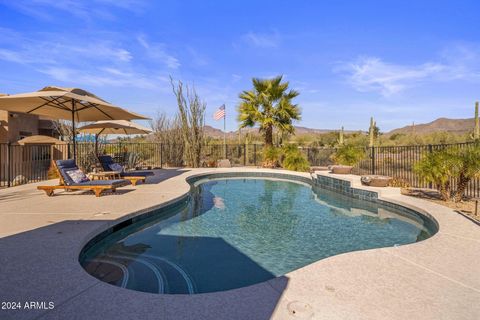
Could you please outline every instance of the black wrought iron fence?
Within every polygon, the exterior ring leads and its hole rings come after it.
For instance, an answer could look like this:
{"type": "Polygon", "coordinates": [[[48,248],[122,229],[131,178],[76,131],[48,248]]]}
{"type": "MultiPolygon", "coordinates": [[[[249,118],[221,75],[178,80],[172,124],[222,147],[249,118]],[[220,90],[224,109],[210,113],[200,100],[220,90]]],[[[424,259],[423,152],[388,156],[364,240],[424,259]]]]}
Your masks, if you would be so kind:
{"type": "MultiPolygon", "coordinates": [[[[8,187],[26,183],[42,181],[48,179],[51,160],[66,159],[71,158],[73,149],[70,144],[52,145],[32,145],[0,144],[0,187],[8,187]]],[[[354,169],[354,174],[376,174],[392,176],[403,180],[416,187],[432,187],[416,175],[413,169],[414,165],[427,153],[446,148],[466,148],[471,147],[473,143],[462,143],[458,144],[450,144],[380,147],[366,148],[366,156],[354,169]]],[[[98,153],[111,155],[116,161],[130,168],[147,168],[182,167],[185,163],[183,145],[179,144],[139,143],[121,143],[99,144],[98,153]]],[[[211,144],[202,147],[201,165],[205,167],[214,167],[219,159],[228,158],[233,166],[261,166],[264,145],[258,144],[230,144],[226,146],[219,144],[211,144]]],[[[335,148],[311,147],[302,147],[301,150],[312,166],[327,166],[333,164],[331,157],[335,153],[335,148]]],[[[77,163],[84,170],[89,171],[96,165],[95,148],[94,143],[78,143],[77,148],[77,163]]],[[[480,179],[471,181],[466,192],[467,196],[480,197],[480,179]]],[[[452,178],[452,185],[457,182],[452,178]]]]}
{"type": "MultiPolygon", "coordinates": [[[[34,145],[0,144],[0,187],[8,187],[45,180],[52,176],[52,172],[49,173],[52,160],[68,159],[73,157],[73,148],[71,144],[49,145],[34,145]]],[[[138,143],[125,143],[102,143],[98,145],[98,154],[108,154],[117,162],[129,168],[141,168],[150,169],[168,167],[180,167],[185,165],[184,153],[182,144],[138,143]]],[[[202,147],[202,167],[215,167],[218,159],[228,158],[233,166],[255,166],[261,163],[263,149],[263,145],[245,145],[231,144],[226,146],[213,144],[202,147]]],[[[96,152],[94,143],[77,143],[77,165],[89,173],[97,164],[96,152]]]]}

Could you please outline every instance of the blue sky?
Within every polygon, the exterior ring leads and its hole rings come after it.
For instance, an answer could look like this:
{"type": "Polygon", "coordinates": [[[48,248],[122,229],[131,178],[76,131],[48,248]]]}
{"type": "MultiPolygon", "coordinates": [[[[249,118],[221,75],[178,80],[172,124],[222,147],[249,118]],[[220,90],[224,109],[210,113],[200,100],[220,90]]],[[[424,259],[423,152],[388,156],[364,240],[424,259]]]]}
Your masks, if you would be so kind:
{"type": "Polygon", "coordinates": [[[439,117],[463,118],[472,117],[474,102],[480,98],[480,1],[280,1],[216,1],[212,0],[182,1],[100,0],[89,1],[33,0],[0,1],[0,92],[11,94],[35,90],[47,85],[73,86],[86,89],[113,103],[150,116],[161,110],[171,114],[177,111],[168,76],[194,85],[207,104],[207,123],[221,129],[223,123],[213,121],[212,114],[224,102],[227,107],[227,130],[236,129],[236,107],[240,90],[250,89],[252,77],[269,77],[281,74],[302,94],[296,99],[302,110],[303,118],[299,125],[318,128],[367,129],[371,115],[383,131],[417,122],[427,122],[439,117]]]}

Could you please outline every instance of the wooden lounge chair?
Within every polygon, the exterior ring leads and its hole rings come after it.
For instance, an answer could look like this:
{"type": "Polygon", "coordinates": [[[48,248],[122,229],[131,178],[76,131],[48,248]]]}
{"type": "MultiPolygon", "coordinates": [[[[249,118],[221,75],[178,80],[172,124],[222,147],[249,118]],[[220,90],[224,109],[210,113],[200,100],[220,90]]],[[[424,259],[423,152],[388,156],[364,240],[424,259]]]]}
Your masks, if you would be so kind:
{"type": "MultiPolygon", "coordinates": [[[[145,182],[145,181],[148,176],[152,176],[155,174],[151,171],[141,171],[137,170],[133,171],[128,171],[120,170],[119,172],[121,178],[129,180],[132,184],[134,187],[138,181],[140,181],[145,182]]],[[[110,155],[103,155],[102,156],[98,156],[99,163],[101,164],[103,170],[106,171],[116,171],[110,166],[115,163],[110,155]]]]}
{"type": "Polygon", "coordinates": [[[129,184],[129,181],[124,179],[108,180],[91,180],[89,179],[85,181],[76,183],[72,179],[68,174],[67,171],[78,170],[78,167],[73,159],[66,160],[57,160],[52,162],[53,166],[58,173],[60,178],[60,182],[59,185],[49,186],[38,186],[37,189],[42,190],[49,196],[53,196],[56,189],[73,190],[90,190],[95,193],[96,197],[100,197],[101,193],[106,190],[111,190],[115,193],[116,188],[125,186],[129,184]]]}

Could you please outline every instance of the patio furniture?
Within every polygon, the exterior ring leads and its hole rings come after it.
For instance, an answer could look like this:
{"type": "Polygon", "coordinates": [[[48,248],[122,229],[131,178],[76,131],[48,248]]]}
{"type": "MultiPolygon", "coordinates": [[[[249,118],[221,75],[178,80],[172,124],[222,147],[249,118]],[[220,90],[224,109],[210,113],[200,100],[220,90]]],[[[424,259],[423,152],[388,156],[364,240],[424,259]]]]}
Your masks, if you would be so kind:
{"type": "Polygon", "coordinates": [[[144,183],[146,179],[146,176],[136,175],[123,175],[121,171],[102,171],[98,172],[93,172],[88,174],[90,175],[92,180],[98,180],[119,179],[123,179],[127,180],[134,186],[136,186],[139,181],[140,181],[144,183]]]}
{"type": "Polygon", "coordinates": [[[118,171],[103,171],[99,172],[92,172],[87,175],[90,176],[91,180],[102,180],[117,179],[121,179],[120,172],[118,171]]]}
{"type": "Polygon", "coordinates": [[[125,169],[119,164],[114,162],[114,161],[111,156],[107,155],[103,155],[97,157],[104,171],[120,171],[120,175],[122,178],[133,177],[143,177],[144,179],[149,176],[153,176],[154,175],[153,171],[142,171],[138,170],[130,171],[125,171],[125,169]]]}
{"type": "Polygon", "coordinates": [[[53,196],[56,189],[73,190],[90,190],[95,193],[96,197],[100,197],[101,193],[106,190],[111,190],[115,193],[116,188],[125,186],[129,184],[129,181],[124,179],[106,180],[96,180],[96,181],[88,179],[78,167],[73,159],[66,160],[57,160],[52,162],[53,166],[58,173],[60,178],[59,185],[49,186],[38,186],[37,189],[42,190],[49,196],[53,196]],[[81,180],[76,182],[74,179],[81,177],[82,173],[84,177],[81,180]]]}

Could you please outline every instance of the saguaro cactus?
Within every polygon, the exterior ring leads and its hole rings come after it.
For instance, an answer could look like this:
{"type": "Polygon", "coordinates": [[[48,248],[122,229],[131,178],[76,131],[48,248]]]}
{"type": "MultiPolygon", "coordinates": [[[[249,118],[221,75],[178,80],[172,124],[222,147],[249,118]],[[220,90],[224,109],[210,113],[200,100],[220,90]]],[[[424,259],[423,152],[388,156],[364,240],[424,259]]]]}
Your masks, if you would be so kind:
{"type": "Polygon", "coordinates": [[[247,132],[244,137],[245,149],[245,158],[247,163],[249,163],[249,145],[251,144],[252,140],[251,134],[248,132],[247,132]]]}
{"type": "Polygon", "coordinates": [[[344,127],[342,126],[340,131],[339,134],[338,144],[341,145],[345,144],[344,143],[344,127]]]}
{"type": "Polygon", "coordinates": [[[369,147],[373,147],[374,145],[374,139],[376,122],[375,122],[373,117],[372,116],[370,120],[369,135],[369,147]]]}
{"type": "Polygon", "coordinates": [[[473,137],[476,141],[477,140],[480,138],[480,132],[479,115],[479,103],[478,100],[475,104],[475,122],[474,133],[473,137]]]}

